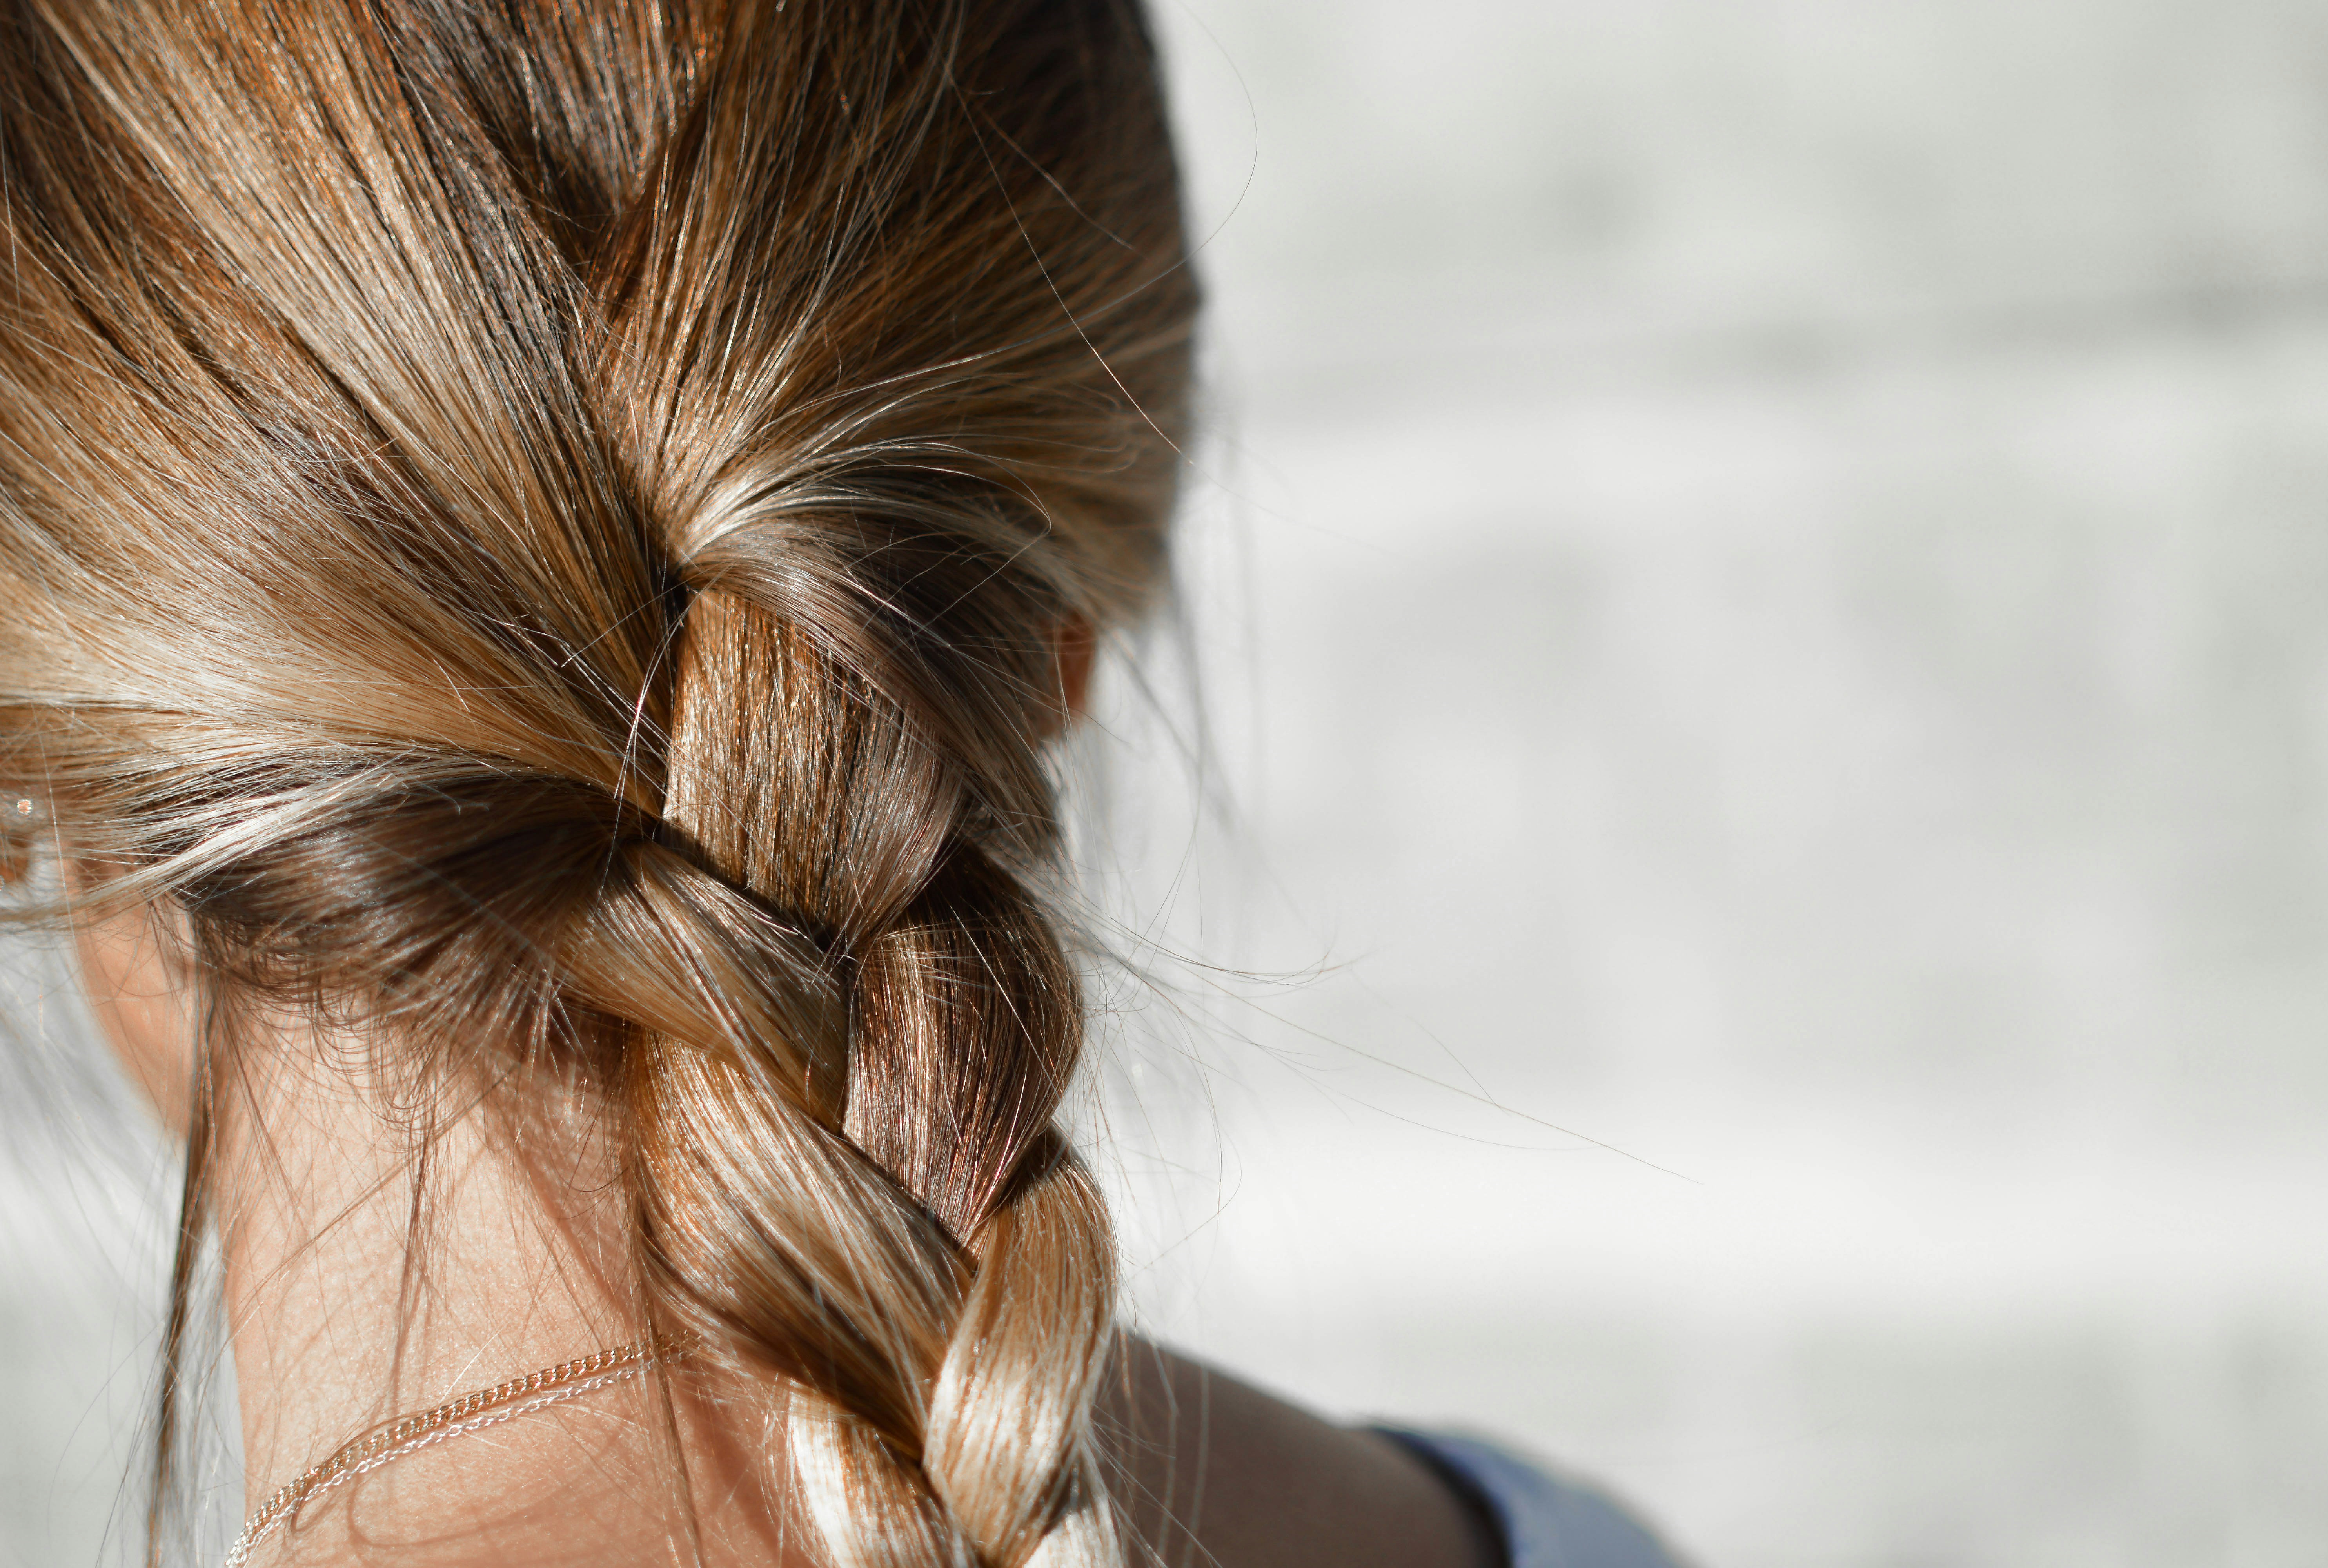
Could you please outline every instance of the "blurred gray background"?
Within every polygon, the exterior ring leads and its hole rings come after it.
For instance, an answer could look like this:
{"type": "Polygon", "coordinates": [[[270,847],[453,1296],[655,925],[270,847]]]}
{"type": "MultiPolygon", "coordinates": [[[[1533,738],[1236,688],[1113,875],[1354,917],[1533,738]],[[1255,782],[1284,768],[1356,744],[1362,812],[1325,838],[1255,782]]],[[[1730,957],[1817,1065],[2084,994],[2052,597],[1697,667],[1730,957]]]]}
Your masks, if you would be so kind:
{"type": "Polygon", "coordinates": [[[1155,827],[1130,905],[1179,909],[1178,943],[1268,979],[1185,984],[1198,1116],[1141,1287],[1159,1329],[1331,1409],[1488,1427],[1610,1481],[1708,1565],[2318,1564],[2328,1560],[2328,7],[2275,0],[1190,0],[1163,5],[1215,307],[1213,433],[1189,514],[1194,610],[1230,825],[1194,843],[1155,827]]]}
{"type": "MultiPolygon", "coordinates": [[[[1493,1430],[1621,1489],[1707,1565],[2297,1565],[2328,1560],[2328,6],[2275,0],[1161,0],[1212,306],[1207,440],[1195,455],[1184,556],[1186,637],[1153,639],[1143,693],[1117,669],[1081,772],[1109,803],[1081,850],[1127,971],[1103,987],[1104,1118],[1145,1325],[1330,1411],[1493,1430]]],[[[7,1080],[10,1160],[0,1170],[0,1563],[93,1562],[145,1394],[166,1163],[58,1080],[76,1058],[52,968],[27,965],[10,997],[52,1071],[7,1080]]]]}

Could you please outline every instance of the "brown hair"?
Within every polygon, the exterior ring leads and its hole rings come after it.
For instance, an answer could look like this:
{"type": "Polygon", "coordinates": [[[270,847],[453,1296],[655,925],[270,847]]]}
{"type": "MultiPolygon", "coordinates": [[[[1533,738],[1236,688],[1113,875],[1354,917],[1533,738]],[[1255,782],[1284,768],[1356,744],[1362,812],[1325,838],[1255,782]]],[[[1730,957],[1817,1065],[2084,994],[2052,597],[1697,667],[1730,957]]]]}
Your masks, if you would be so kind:
{"type": "Polygon", "coordinates": [[[1126,623],[1159,583],[1196,309],[1153,59],[1134,0],[6,0],[0,16],[0,783],[40,802],[112,908],[154,901],[182,916],[206,994],[163,1414],[166,1453],[214,1157],[258,1012],[290,1007],[361,1036],[400,1082],[505,1084],[549,1061],[593,1084],[628,1190],[638,1290],[658,1328],[703,1335],[710,1365],[793,1390],[793,1467],[832,1557],[852,1566],[1111,1561],[1119,1554],[1094,1465],[1089,1409],[1112,1336],[1113,1252],[1103,1207],[1054,1121],[1082,1046],[1076,975],[1052,911],[1058,826],[1044,744],[1058,727],[1057,642],[1126,623]]]}

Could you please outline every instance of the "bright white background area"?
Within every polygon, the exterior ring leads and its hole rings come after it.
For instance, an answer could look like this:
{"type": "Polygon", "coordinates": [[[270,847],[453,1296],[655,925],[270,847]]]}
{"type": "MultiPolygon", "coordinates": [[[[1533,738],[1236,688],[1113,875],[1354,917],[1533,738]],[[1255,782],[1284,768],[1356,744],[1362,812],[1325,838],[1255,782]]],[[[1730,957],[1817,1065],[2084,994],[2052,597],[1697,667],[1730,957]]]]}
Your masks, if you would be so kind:
{"type": "MultiPolygon", "coordinates": [[[[1621,1490],[1709,1568],[2295,1568],[2328,1552],[2328,11],[2288,0],[1160,0],[1210,293],[1206,434],[1190,479],[1184,596],[1206,738],[1196,741],[1173,641],[1149,649],[1155,703],[1114,671],[1084,771],[1112,801],[1082,853],[1143,978],[1102,984],[1111,1150],[1141,1322],[1250,1376],[1337,1412],[1491,1430],[1621,1490]]],[[[154,1152],[14,1077],[0,1177],[0,1564],[92,1563],[144,1392],[166,1177],[154,1152]]],[[[20,1025],[65,1006],[35,974],[11,992],[20,1025]]]]}
{"type": "Polygon", "coordinates": [[[1203,1091],[1174,1205],[1150,1204],[1149,1319],[1166,1334],[1331,1409],[1493,1429],[1620,1488],[1703,1563],[1736,1567],[2320,1563],[2328,1530],[2328,12],[2277,0],[1903,4],[1841,0],[1194,0],[1164,7],[1213,301],[1212,433],[1191,507],[1192,601],[1225,793],[1244,814],[1186,853],[1168,825],[1142,846],[1133,906],[1178,908],[1176,940],[1286,983],[1235,983],[1174,1092],[1203,1091]]]}

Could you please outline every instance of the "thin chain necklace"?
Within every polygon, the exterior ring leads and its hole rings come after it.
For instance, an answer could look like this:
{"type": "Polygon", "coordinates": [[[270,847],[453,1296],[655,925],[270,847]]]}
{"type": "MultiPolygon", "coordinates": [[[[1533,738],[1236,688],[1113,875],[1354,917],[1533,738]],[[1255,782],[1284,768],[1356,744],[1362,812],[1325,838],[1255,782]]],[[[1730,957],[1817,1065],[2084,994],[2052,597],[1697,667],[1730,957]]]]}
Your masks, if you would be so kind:
{"type": "Polygon", "coordinates": [[[361,1475],[434,1444],[484,1429],[637,1377],[657,1363],[681,1358],[697,1347],[695,1338],[655,1335],[470,1393],[426,1412],[400,1418],[357,1437],[276,1491],[250,1515],[224,1559],[223,1568],[245,1568],[252,1552],[311,1499],[361,1475]]]}

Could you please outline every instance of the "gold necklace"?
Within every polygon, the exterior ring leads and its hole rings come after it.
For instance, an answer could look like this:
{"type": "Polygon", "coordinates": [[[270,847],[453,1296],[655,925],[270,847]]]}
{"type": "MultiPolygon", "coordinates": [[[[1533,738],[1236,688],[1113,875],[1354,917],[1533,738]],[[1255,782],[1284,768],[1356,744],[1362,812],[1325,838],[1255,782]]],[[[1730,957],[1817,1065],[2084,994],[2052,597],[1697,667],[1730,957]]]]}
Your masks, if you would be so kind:
{"type": "Polygon", "coordinates": [[[223,1568],[244,1568],[252,1552],[309,1500],[324,1492],[421,1449],[520,1417],[642,1375],[656,1363],[683,1358],[700,1343],[692,1336],[665,1336],[658,1334],[470,1393],[426,1412],[400,1418],[360,1435],[277,1490],[249,1516],[224,1559],[223,1568]]]}

